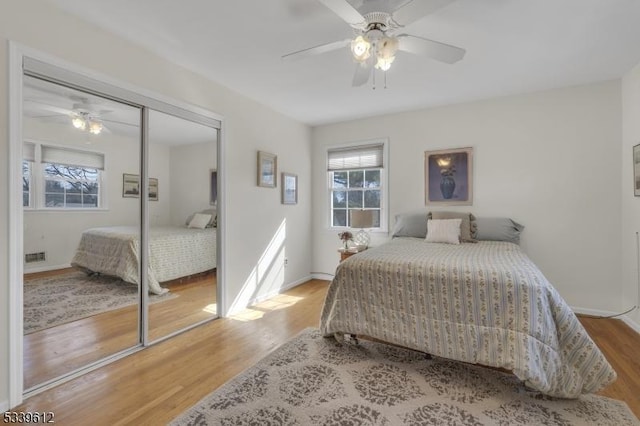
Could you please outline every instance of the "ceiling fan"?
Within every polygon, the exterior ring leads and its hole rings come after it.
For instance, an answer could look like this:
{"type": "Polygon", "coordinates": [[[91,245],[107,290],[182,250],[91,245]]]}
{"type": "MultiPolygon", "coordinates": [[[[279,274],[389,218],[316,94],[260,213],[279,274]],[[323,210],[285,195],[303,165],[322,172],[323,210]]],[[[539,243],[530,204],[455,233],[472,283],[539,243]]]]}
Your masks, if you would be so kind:
{"type": "Polygon", "coordinates": [[[425,56],[445,63],[452,64],[462,59],[466,53],[465,49],[436,41],[400,32],[405,26],[456,0],[409,0],[394,10],[390,9],[389,2],[384,0],[362,0],[358,10],[348,0],[317,0],[343,19],[354,31],[355,38],[337,41],[305,49],[284,55],[283,60],[295,59],[328,52],[349,46],[354,60],[357,64],[352,83],[353,86],[361,86],[367,82],[374,69],[386,71],[390,68],[398,51],[402,51],[425,56]]]}
{"type": "Polygon", "coordinates": [[[79,130],[86,131],[94,135],[98,135],[103,132],[112,133],[104,122],[126,125],[132,124],[119,121],[110,120],[104,117],[113,110],[101,109],[99,105],[91,101],[89,98],[75,95],[71,95],[65,101],[69,101],[73,102],[70,109],[55,105],[48,101],[25,98],[24,105],[25,111],[30,109],[32,118],[44,118],[61,119],[72,124],[73,127],[79,130]],[[41,113],[52,113],[54,114],[43,115],[41,113]]]}

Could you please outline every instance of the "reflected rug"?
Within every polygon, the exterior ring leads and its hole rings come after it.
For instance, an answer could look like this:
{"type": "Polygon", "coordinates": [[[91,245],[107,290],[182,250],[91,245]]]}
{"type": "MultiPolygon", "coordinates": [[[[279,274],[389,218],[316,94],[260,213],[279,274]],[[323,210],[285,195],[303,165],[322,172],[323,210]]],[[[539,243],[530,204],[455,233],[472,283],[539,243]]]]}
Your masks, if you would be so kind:
{"type": "Polygon", "coordinates": [[[172,421],[173,425],[475,425],[639,425],[638,420],[624,402],[594,395],[585,395],[575,400],[554,399],[526,388],[515,376],[490,369],[438,358],[428,359],[421,353],[380,343],[361,340],[359,344],[347,343],[340,345],[332,338],[323,338],[316,329],[307,329],[172,421]]]}
{"type": "MultiPolygon", "coordinates": [[[[138,303],[138,289],[136,285],[127,283],[116,277],[100,275],[89,276],[83,272],[73,271],[68,273],[45,278],[29,279],[24,281],[24,334],[29,334],[41,330],[138,303]]],[[[150,303],[156,303],[178,297],[172,293],[166,293],[162,295],[150,295],[149,299],[150,303]]]]}

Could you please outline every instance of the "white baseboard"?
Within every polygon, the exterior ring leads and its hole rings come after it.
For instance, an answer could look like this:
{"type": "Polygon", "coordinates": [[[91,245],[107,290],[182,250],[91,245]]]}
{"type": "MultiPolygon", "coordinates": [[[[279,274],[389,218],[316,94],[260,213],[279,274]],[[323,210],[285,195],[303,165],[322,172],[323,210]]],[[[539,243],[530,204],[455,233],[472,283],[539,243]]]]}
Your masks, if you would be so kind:
{"type": "Polygon", "coordinates": [[[7,401],[0,401],[0,412],[5,412],[9,410],[9,402],[7,401]]]}
{"type": "Polygon", "coordinates": [[[52,265],[36,267],[31,267],[27,269],[26,265],[23,270],[24,274],[43,272],[69,268],[72,266],[69,264],[64,264],[62,265],[52,265]]]}
{"type": "Polygon", "coordinates": [[[587,308],[577,307],[571,306],[570,308],[572,309],[574,313],[595,316],[609,316],[618,314],[618,312],[600,310],[587,308]]]}
{"type": "MultiPolygon", "coordinates": [[[[598,310],[586,308],[574,307],[570,308],[577,314],[582,314],[596,316],[601,316],[605,317],[619,314],[619,312],[615,312],[598,310]]],[[[622,315],[617,318],[624,322],[628,325],[635,331],[640,334],[640,324],[632,319],[627,315],[622,315]]]]}
{"type": "Polygon", "coordinates": [[[247,302],[247,307],[261,302],[284,292],[301,284],[310,280],[312,276],[306,276],[290,283],[286,284],[282,286],[278,289],[274,291],[267,293],[251,299],[247,302]]]}
{"type": "Polygon", "coordinates": [[[313,273],[311,276],[312,279],[325,280],[331,281],[334,277],[334,275],[333,274],[323,273],[313,273]]]}
{"type": "Polygon", "coordinates": [[[621,319],[635,331],[639,334],[640,334],[640,324],[636,322],[630,318],[626,315],[621,318],[621,319]]]}

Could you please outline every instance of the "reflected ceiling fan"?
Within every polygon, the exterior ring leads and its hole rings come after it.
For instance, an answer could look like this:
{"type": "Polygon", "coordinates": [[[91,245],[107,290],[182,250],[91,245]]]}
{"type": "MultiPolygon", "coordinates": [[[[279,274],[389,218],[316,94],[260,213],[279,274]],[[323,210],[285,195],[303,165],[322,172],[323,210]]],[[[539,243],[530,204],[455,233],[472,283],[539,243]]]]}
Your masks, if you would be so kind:
{"type": "Polygon", "coordinates": [[[112,133],[105,123],[112,123],[133,126],[132,124],[124,122],[106,119],[104,116],[113,110],[101,109],[99,105],[91,101],[89,98],[75,95],[72,95],[67,99],[73,102],[70,109],[55,105],[50,102],[33,99],[25,99],[24,103],[25,109],[29,109],[36,112],[42,111],[55,114],[51,115],[31,115],[35,118],[62,118],[66,121],[71,123],[73,127],[79,130],[86,131],[92,134],[98,135],[103,132],[112,133]]]}
{"type": "Polygon", "coordinates": [[[328,52],[349,46],[353,57],[357,64],[352,86],[364,86],[375,68],[385,72],[390,68],[398,51],[402,51],[424,56],[446,63],[452,64],[462,59],[466,53],[465,49],[436,41],[400,32],[407,25],[456,0],[410,0],[394,10],[390,10],[389,1],[381,0],[360,0],[361,4],[358,9],[346,0],[317,0],[343,19],[354,31],[355,38],[337,41],[305,49],[284,55],[283,60],[295,59],[328,52]]]}

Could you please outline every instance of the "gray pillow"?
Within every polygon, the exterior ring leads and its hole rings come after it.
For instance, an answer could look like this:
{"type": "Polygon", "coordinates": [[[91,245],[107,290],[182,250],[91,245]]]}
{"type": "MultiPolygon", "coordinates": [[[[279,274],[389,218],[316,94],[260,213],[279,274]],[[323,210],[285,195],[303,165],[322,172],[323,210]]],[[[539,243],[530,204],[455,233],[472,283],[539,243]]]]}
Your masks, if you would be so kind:
{"type": "Polygon", "coordinates": [[[518,244],[520,241],[520,234],[525,227],[509,218],[498,217],[486,218],[478,217],[476,219],[477,227],[476,240],[506,241],[518,244]]]}
{"type": "Polygon", "coordinates": [[[427,219],[460,219],[462,220],[460,228],[460,242],[476,242],[477,240],[473,238],[477,228],[476,227],[475,217],[472,213],[452,212],[433,211],[428,213],[427,219]]]}
{"type": "Polygon", "coordinates": [[[396,215],[396,221],[392,233],[392,237],[406,237],[425,238],[427,233],[427,217],[426,212],[414,212],[412,213],[405,213],[396,215]]]}

